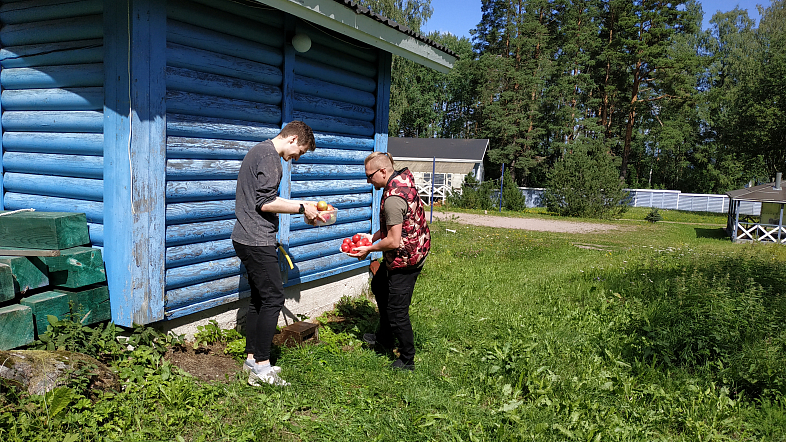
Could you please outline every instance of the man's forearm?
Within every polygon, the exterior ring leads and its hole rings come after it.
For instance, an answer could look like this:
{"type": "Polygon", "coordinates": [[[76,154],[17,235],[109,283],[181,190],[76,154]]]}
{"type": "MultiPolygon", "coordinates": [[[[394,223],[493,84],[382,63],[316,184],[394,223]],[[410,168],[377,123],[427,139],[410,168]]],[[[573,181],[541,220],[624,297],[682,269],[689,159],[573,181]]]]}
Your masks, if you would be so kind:
{"type": "Polygon", "coordinates": [[[294,214],[298,213],[301,202],[297,201],[289,200],[280,197],[276,197],[276,199],[260,207],[260,211],[264,212],[277,213],[294,214]]]}

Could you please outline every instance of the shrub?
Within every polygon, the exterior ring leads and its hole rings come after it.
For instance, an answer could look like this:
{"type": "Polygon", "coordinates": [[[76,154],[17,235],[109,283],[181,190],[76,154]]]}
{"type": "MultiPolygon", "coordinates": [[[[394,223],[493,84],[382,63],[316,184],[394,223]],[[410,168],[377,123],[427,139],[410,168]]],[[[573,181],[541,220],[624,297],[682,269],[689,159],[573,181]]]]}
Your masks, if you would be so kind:
{"type": "Polygon", "coordinates": [[[491,195],[494,188],[494,181],[489,181],[481,183],[471,175],[466,175],[465,179],[460,192],[455,192],[448,196],[447,201],[448,205],[466,209],[489,210],[494,207],[491,195]]]}
{"type": "Polygon", "coordinates": [[[658,222],[658,221],[662,220],[662,215],[658,212],[658,208],[652,208],[652,210],[645,216],[645,220],[646,220],[652,223],[658,222]]]}
{"type": "Polygon", "coordinates": [[[566,151],[547,174],[547,184],[544,197],[548,210],[564,216],[595,218],[615,218],[627,210],[626,200],[629,195],[624,190],[614,159],[606,150],[603,144],[595,139],[586,141],[578,141],[566,146],[566,151]]]}

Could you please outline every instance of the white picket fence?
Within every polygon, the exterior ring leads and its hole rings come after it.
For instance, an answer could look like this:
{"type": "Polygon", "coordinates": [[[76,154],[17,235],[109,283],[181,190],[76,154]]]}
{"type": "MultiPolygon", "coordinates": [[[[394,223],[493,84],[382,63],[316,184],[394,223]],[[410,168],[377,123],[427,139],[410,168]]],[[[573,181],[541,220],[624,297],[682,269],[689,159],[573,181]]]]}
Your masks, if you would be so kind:
{"type": "MultiPolygon", "coordinates": [[[[728,213],[729,199],[726,195],[684,193],[674,190],[626,189],[629,193],[629,205],[633,207],[646,207],[675,210],[701,212],[728,213]]],[[[526,204],[528,208],[541,207],[546,207],[543,198],[545,189],[541,188],[520,187],[521,192],[526,198],[526,204]]],[[[744,215],[759,216],[761,212],[761,202],[742,201],[740,207],[740,213],[744,215]]],[[[444,200],[450,193],[461,190],[445,185],[434,187],[434,201],[444,200]]],[[[432,189],[430,183],[417,183],[418,191],[425,203],[429,203],[432,189]]],[[[492,199],[498,198],[498,192],[494,192],[492,199]]]]}

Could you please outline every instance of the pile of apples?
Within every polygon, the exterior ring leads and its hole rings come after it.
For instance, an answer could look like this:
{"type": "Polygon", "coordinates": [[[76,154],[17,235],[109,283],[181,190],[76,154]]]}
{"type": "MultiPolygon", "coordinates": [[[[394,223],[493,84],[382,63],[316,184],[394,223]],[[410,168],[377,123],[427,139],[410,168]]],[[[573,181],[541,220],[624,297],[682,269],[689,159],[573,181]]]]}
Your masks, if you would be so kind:
{"type": "Polygon", "coordinates": [[[373,243],[366,237],[359,234],[355,234],[350,238],[345,238],[341,246],[341,251],[345,253],[353,253],[357,247],[365,246],[369,246],[373,243]]]}
{"type": "Polygon", "coordinates": [[[330,204],[324,201],[318,201],[316,207],[318,211],[323,212],[330,212],[321,215],[324,220],[325,225],[331,224],[335,220],[336,214],[336,209],[330,204]]]}

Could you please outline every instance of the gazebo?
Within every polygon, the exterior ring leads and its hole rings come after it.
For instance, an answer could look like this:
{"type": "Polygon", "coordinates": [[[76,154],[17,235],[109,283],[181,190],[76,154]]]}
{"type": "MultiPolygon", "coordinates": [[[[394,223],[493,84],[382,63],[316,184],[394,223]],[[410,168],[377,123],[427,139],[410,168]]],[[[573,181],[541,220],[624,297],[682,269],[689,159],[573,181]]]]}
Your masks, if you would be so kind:
{"type": "Polygon", "coordinates": [[[733,242],[746,241],[753,241],[773,243],[786,243],[786,230],[784,226],[784,205],[786,201],[786,191],[781,184],[782,173],[778,172],[774,182],[727,192],[728,197],[730,198],[727,225],[727,231],[733,242]],[[755,216],[741,214],[741,207],[744,202],[756,202],[761,203],[760,215],[757,221],[755,216]]]}

